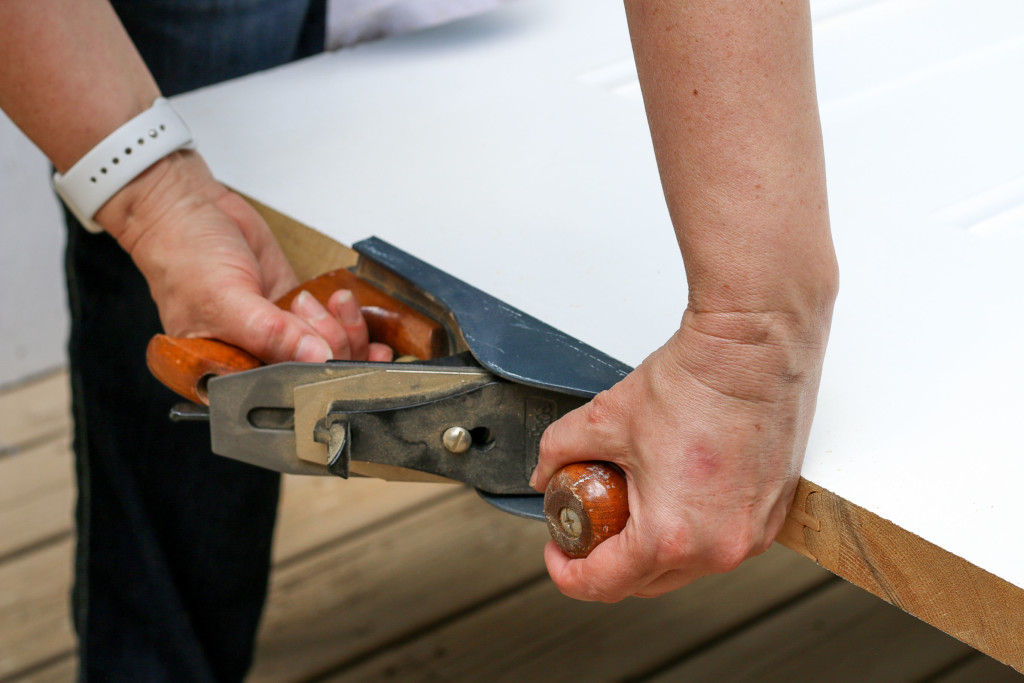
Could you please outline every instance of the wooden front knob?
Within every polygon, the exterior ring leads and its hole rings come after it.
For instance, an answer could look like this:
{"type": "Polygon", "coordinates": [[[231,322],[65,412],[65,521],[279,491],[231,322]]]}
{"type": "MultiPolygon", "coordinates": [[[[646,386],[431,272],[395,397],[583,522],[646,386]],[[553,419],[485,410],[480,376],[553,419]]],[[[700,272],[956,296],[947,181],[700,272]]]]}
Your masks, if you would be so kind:
{"type": "Polygon", "coordinates": [[[626,479],[618,468],[606,462],[582,462],[568,465],[557,471],[549,482],[545,492],[544,510],[550,535],[562,551],[573,558],[585,558],[604,540],[621,532],[629,518],[626,479]]]}

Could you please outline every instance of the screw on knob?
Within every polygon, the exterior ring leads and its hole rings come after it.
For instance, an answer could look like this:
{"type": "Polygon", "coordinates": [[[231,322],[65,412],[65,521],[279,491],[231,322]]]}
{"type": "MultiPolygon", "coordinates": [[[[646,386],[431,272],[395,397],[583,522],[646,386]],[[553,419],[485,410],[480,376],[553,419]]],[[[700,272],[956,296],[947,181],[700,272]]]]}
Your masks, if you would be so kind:
{"type": "Polygon", "coordinates": [[[559,512],[559,518],[562,532],[570,538],[579,538],[582,533],[582,523],[576,511],[567,507],[562,507],[559,512]]]}
{"type": "Polygon", "coordinates": [[[444,433],[442,439],[444,447],[450,452],[454,454],[461,454],[466,452],[474,442],[470,431],[460,426],[448,428],[444,433]]]}

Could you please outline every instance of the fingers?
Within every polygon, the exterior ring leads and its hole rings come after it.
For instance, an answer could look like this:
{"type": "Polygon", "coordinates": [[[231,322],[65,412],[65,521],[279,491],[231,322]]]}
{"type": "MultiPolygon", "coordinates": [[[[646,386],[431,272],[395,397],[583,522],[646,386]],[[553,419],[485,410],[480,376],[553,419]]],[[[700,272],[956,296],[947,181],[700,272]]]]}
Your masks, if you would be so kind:
{"type": "Polygon", "coordinates": [[[633,594],[634,597],[647,598],[655,598],[680,588],[702,577],[700,573],[682,569],[677,569],[668,571],[649,583],[642,589],[633,594]]]}
{"type": "Polygon", "coordinates": [[[606,426],[612,423],[608,414],[615,411],[604,392],[585,405],[567,414],[549,426],[543,434],[540,445],[538,465],[529,484],[539,491],[544,491],[552,475],[563,466],[575,462],[598,460],[622,463],[625,447],[606,426]]]}
{"type": "Polygon", "coordinates": [[[551,578],[562,593],[575,599],[606,602],[616,602],[628,597],[656,597],[684,586],[706,575],[731,571],[743,560],[761,553],[765,547],[748,548],[740,544],[720,543],[714,538],[693,539],[702,532],[696,528],[685,530],[659,523],[659,510],[649,514],[647,510],[639,509],[620,534],[608,538],[585,559],[570,559],[552,541],[545,549],[545,561],[551,578]]]}
{"type": "Polygon", "coordinates": [[[661,568],[650,548],[645,548],[637,526],[628,524],[623,532],[610,538],[600,545],[585,559],[570,559],[552,542],[545,547],[545,562],[552,580],[563,594],[576,599],[612,603],[631,596],[652,597],[675,589],[696,579],[699,575],[687,569],[661,568]]]}
{"type": "Polygon", "coordinates": [[[333,352],[329,344],[312,325],[295,314],[284,311],[257,293],[244,291],[232,292],[231,306],[223,306],[218,328],[211,330],[207,336],[213,336],[244,349],[268,363],[292,361],[311,362],[324,362],[332,357],[333,352]]]}
{"type": "Polygon", "coordinates": [[[230,305],[220,306],[219,327],[210,329],[199,336],[212,336],[244,349],[268,363],[293,361],[319,363],[332,359],[389,362],[393,359],[393,351],[388,345],[368,342],[368,331],[357,302],[346,289],[333,294],[326,308],[305,290],[293,299],[289,311],[284,311],[260,295],[249,291],[233,292],[230,305]],[[236,311],[245,313],[234,319],[236,311]]]}
{"type": "Polygon", "coordinates": [[[309,325],[330,348],[330,358],[349,360],[353,358],[352,345],[344,327],[339,322],[328,310],[307,291],[303,290],[292,300],[290,310],[309,325]]]}
{"type": "MultiPolygon", "coordinates": [[[[584,601],[617,602],[634,593],[636,586],[631,576],[632,572],[625,571],[621,566],[616,566],[614,574],[596,576],[599,581],[594,581],[595,572],[611,570],[615,564],[614,546],[621,545],[621,535],[610,539],[600,546],[586,559],[576,560],[568,558],[552,540],[544,548],[544,559],[550,577],[560,591],[568,597],[584,601]]],[[[621,554],[618,558],[628,560],[633,559],[627,554],[621,554]]]]}
{"type": "Polygon", "coordinates": [[[267,363],[292,361],[305,362],[324,362],[331,359],[388,362],[393,359],[393,351],[385,344],[369,343],[367,325],[357,301],[348,290],[340,290],[332,295],[326,307],[306,291],[302,291],[292,300],[289,311],[284,311],[261,296],[249,291],[234,295],[231,306],[221,306],[223,313],[218,330],[212,330],[210,335],[245,349],[267,363]],[[230,311],[247,311],[242,320],[232,322],[230,311]]]}
{"type": "Polygon", "coordinates": [[[329,346],[331,353],[330,358],[345,360],[366,360],[376,362],[390,362],[393,358],[393,351],[388,345],[377,343],[370,343],[367,324],[357,301],[349,290],[337,290],[328,300],[326,307],[306,291],[302,291],[292,301],[290,310],[305,322],[329,346]]]}
{"type": "Polygon", "coordinates": [[[367,326],[359,305],[350,290],[337,290],[328,301],[328,309],[341,326],[348,340],[349,350],[348,360],[367,360],[368,338],[367,326]]]}
{"type": "Polygon", "coordinates": [[[394,358],[394,352],[392,348],[385,344],[375,342],[371,342],[368,346],[367,360],[371,362],[391,362],[394,358]]]}

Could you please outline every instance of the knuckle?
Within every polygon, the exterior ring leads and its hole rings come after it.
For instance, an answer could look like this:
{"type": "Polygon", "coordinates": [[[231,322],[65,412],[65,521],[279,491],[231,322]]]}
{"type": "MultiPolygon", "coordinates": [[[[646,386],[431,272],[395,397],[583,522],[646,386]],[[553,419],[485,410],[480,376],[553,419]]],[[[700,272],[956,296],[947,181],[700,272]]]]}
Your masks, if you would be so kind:
{"type": "Polygon", "coordinates": [[[540,455],[558,453],[560,441],[560,434],[561,428],[557,421],[548,426],[544,431],[541,436],[539,444],[539,449],[540,455]]]}
{"type": "Polygon", "coordinates": [[[297,342],[297,335],[292,333],[292,327],[285,315],[277,315],[262,309],[251,312],[245,322],[245,335],[247,339],[253,341],[264,340],[262,344],[257,344],[256,348],[262,347],[268,353],[284,353],[289,341],[294,337],[297,342]]]}
{"type": "Polygon", "coordinates": [[[734,570],[747,558],[748,552],[739,550],[737,546],[731,545],[719,551],[714,557],[710,569],[714,573],[726,573],[734,570]]]}
{"type": "Polygon", "coordinates": [[[758,544],[753,538],[749,531],[731,534],[718,543],[709,557],[709,570],[714,573],[724,573],[734,570],[745,560],[753,554],[758,544]]]}
{"type": "Polygon", "coordinates": [[[270,315],[265,312],[259,312],[252,317],[251,324],[251,329],[258,334],[264,335],[273,342],[279,342],[284,340],[288,335],[290,326],[283,316],[270,315]]]}
{"type": "Polygon", "coordinates": [[[590,402],[585,405],[583,412],[585,419],[589,426],[601,428],[615,421],[619,415],[618,405],[608,391],[602,391],[593,398],[590,402]]]}
{"type": "Polygon", "coordinates": [[[698,554],[690,540],[690,530],[681,526],[678,526],[663,530],[658,535],[658,543],[654,554],[655,566],[666,569],[675,569],[690,566],[697,559],[698,554]]]}
{"type": "Polygon", "coordinates": [[[760,553],[762,545],[761,536],[755,537],[748,527],[740,526],[738,531],[728,532],[702,542],[694,539],[694,529],[682,525],[678,525],[670,528],[660,530],[654,555],[657,566],[666,570],[691,569],[698,567],[705,573],[726,573],[735,569],[747,558],[760,553]]]}
{"type": "Polygon", "coordinates": [[[753,557],[765,553],[770,548],[774,541],[774,534],[769,534],[765,533],[759,538],[757,543],[752,546],[749,556],[753,557]]]}

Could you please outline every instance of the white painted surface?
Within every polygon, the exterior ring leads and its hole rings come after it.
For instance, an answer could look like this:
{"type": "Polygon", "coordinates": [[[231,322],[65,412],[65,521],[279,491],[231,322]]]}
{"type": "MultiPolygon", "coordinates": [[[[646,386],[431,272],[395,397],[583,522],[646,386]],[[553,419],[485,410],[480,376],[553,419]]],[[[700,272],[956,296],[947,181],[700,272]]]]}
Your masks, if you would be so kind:
{"type": "MultiPolygon", "coordinates": [[[[227,182],[347,243],[376,234],[631,364],[637,363],[673,331],[686,299],[683,276],[658,182],[620,4],[577,0],[524,0],[500,11],[440,29],[322,57],[183,97],[178,101],[216,172],[227,182]]],[[[1013,0],[819,0],[814,3],[817,63],[827,148],[833,227],[843,269],[843,283],[816,421],[803,471],[809,479],[1024,588],[1024,546],[1015,542],[1024,512],[1024,439],[1020,427],[1024,413],[1024,327],[1022,319],[1024,232],[1024,95],[1019,84],[1024,62],[1024,4],[1013,0]]]]}
{"type": "Polygon", "coordinates": [[[327,14],[326,49],[333,50],[378,38],[406,33],[467,17],[492,8],[500,3],[514,0],[327,0],[327,14]]]}
{"type": "Polygon", "coordinates": [[[194,93],[178,100],[180,109],[196,130],[200,148],[221,178],[347,243],[376,234],[583,339],[600,339],[604,351],[635,364],[676,327],[685,301],[685,279],[661,193],[642,104],[637,97],[616,95],[619,75],[602,76],[604,66],[630,59],[631,47],[619,21],[607,21],[606,12],[580,12],[578,3],[532,1],[446,27],[316,58],[298,65],[194,93]],[[657,297],[663,313],[636,306],[635,292],[622,286],[630,251],[665,283],[657,297]],[[629,337],[599,335],[607,319],[634,331],[629,337]],[[571,26],[570,44],[557,48],[559,69],[551,69],[545,59],[571,26]]]}
{"type": "Polygon", "coordinates": [[[66,345],[68,318],[65,303],[63,263],[64,228],[56,200],[50,187],[49,166],[45,158],[0,111],[0,387],[17,382],[31,376],[66,364],[66,345]]]}

